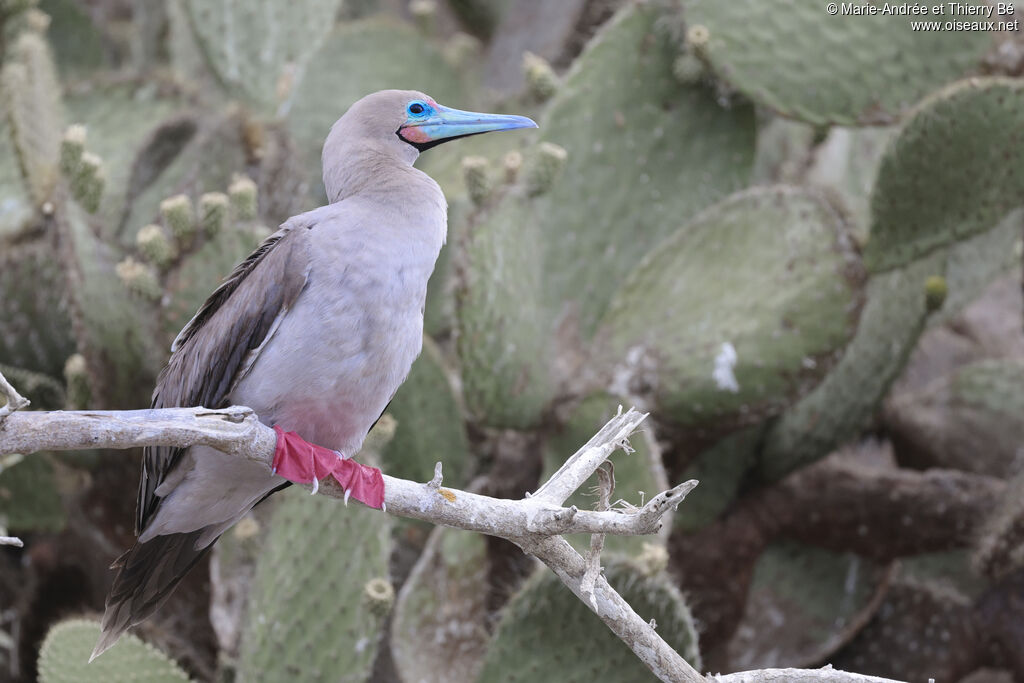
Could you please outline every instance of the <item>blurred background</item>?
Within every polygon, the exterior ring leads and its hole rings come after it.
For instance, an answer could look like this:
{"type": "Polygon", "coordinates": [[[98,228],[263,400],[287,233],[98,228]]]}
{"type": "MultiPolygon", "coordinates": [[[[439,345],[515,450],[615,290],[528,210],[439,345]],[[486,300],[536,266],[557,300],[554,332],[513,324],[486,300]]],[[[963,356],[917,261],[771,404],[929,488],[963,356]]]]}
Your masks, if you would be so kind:
{"type": "MultiPolygon", "coordinates": [[[[39,409],[144,408],[174,335],[231,268],[287,217],[324,203],[318,151],[331,124],[360,96],[382,88],[418,88],[450,107],[532,115],[540,131],[466,139],[428,151],[417,164],[440,182],[449,200],[449,236],[428,294],[425,350],[362,455],[393,475],[426,481],[442,459],[447,484],[504,497],[522,497],[582,445],[621,404],[652,412],[631,452],[614,456],[617,506],[629,507],[688,477],[701,480],[658,538],[608,538],[603,564],[612,583],[691,663],[709,672],[820,665],[917,681],[1024,681],[1024,327],[1020,285],[1024,194],[1024,42],[1013,6],[977,3],[992,16],[963,15],[957,2],[925,7],[925,16],[857,16],[861,1],[833,9],[818,0],[412,0],[1,0],[3,118],[0,122],[0,371],[39,409]]],[[[25,548],[0,547],[0,680],[45,681],[643,681],[653,677],[553,575],[505,541],[404,520],[293,491],[278,495],[228,532],[157,616],[87,668],[111,574],[106,567],[130,544],[140,456],[132,451],[11,455],[0,460],[0,531],[23,537],[25,548]]]]}

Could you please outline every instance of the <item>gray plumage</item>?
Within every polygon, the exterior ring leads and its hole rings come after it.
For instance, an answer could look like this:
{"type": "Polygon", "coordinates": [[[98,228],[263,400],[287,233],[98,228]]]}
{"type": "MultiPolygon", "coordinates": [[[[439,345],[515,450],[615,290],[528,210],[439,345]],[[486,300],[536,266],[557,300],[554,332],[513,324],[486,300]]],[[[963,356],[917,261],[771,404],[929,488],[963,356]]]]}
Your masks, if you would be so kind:
{"type": "MultiPolygon", "coordinates": [[[[152,407],[248,405],[267,423],[295,431],[308,441],[352,455],[359,450],[369,429],[383,412],[421,350],[426,285],[446,236],[446,201],[437,183],[412,165],[421,150],[435,143],[415,145],[400,134],[412,99],[455,114],[415,91],[383,91],[359,100],[332,128],[323,150],[323,176],[330,204],[289,219],[232,273],[179,334],[153,395],[152,407]]],[[[265,467],[203,447],[184,449],[154,447],[145,449],[136,520],[138,542],[114,563],[116,572],[94,657],[112,645],[126,629],[148,617],[163,603],[187,571],[200,560],[220,534],[286,481],[268,474],[265,467]]]]}

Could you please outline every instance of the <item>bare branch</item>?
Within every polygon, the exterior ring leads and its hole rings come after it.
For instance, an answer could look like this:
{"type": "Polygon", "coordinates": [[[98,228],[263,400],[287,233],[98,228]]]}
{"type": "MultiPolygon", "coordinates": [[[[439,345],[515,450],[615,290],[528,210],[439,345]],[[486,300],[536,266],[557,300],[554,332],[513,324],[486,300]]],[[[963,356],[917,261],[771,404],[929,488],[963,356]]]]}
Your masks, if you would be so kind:
{"type": "Polygon", "coordinates": [[[0,395],[4,396],[6,400],[5,404],[0,407],[0,423],[2,423],[7,416],[20,409],[29,405],[30,401],[19,394],[9,382],[0,373],[0,395]]]}
{"type": "Polygon", "coordinates": [[[23,547],[23,542],[20,538],[11,536],[0,536],[0,546],[6,546],[23,547]]]}
{"type": "Polygon", "coordinates": [[[826,666],[820,669],[811,670],[791,669],[767,669],[723,675],[708,676],[707,680],[723,683],[827,683],[832,682],[855,683],[900,683],[892,679],[851,673],[834,669],[830,666],[826,666]]]}
{"type": "MultiPolygon", "coordinates": [[[[388,513],[506,538],[540,559],[662,680],[692,683],[706,680],[658,635],[651,624],[640,617],[599,572],[588,571],[588,563],[560,535],[570,533],[637,535],[657,532],[662,516],[679,504],[697,482],[691,480],[659,494],[640,509],[587,511],[562,507],[564,500],[590,477],[613,451],[620,447],[645,417],[634,410],[621,412],[584,446],[533,496],[518,500],[499,499],[442,486],[440,463],[431,482],[418,483],[385,475],[385,503],[388,513]]],[[[24,412],[9,415],[0,425],[0,455],[50,450],[110,448],[121,449],[158,444],[185,447],[202,444],[238,457],[263,463],[270,477],[277,433],[260,422],[249,408],[234,407],[221,410],[196,408],[126,411],[24,412]]],[[[796,672],[787,680],[884,680],[828,672],[844,678],[820,678],[820,672],[796,672]]],[[[319,483],[318,494],[345,499],[345,492],[331,477],[319,483]]],[[[756,674],[741,678],[724,677],[719,680],[773,680],[756,674]]],[[[591,564],[599,559],[599,547],[591,555],[591,564]]]]}

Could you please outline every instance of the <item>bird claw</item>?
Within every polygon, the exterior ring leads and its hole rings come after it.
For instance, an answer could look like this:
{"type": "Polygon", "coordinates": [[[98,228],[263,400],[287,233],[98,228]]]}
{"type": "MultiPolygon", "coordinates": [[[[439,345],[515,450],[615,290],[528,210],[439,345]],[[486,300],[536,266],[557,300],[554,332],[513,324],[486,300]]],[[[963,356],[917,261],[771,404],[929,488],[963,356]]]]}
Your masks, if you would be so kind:
{"type": "Polygon", "coordinates": [[[350,487],[349,489],[345,489],[344,498],[344,503],[347,508],[348,505],[349,497],[350,497],[352,489],[350,487]]]}
{"type": "Polygon", "coordinates": [[[319,480],[314,476],[312,480],[312,484],[311,495],[315,495],[318,491],[319,487],[319,480]]]}

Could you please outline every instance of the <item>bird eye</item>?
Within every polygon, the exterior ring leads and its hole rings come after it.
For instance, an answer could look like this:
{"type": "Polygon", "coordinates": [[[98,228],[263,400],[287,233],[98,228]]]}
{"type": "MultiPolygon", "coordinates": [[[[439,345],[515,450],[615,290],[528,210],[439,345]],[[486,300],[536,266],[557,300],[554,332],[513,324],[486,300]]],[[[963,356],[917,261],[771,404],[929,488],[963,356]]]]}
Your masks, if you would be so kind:
{"type": "Polygon", "coordinates": [[[412,102],[408,107],[408,112],[413,115],[419,115],[425,112],[426,108],[424,104],[420,102],[412,102]]]}

